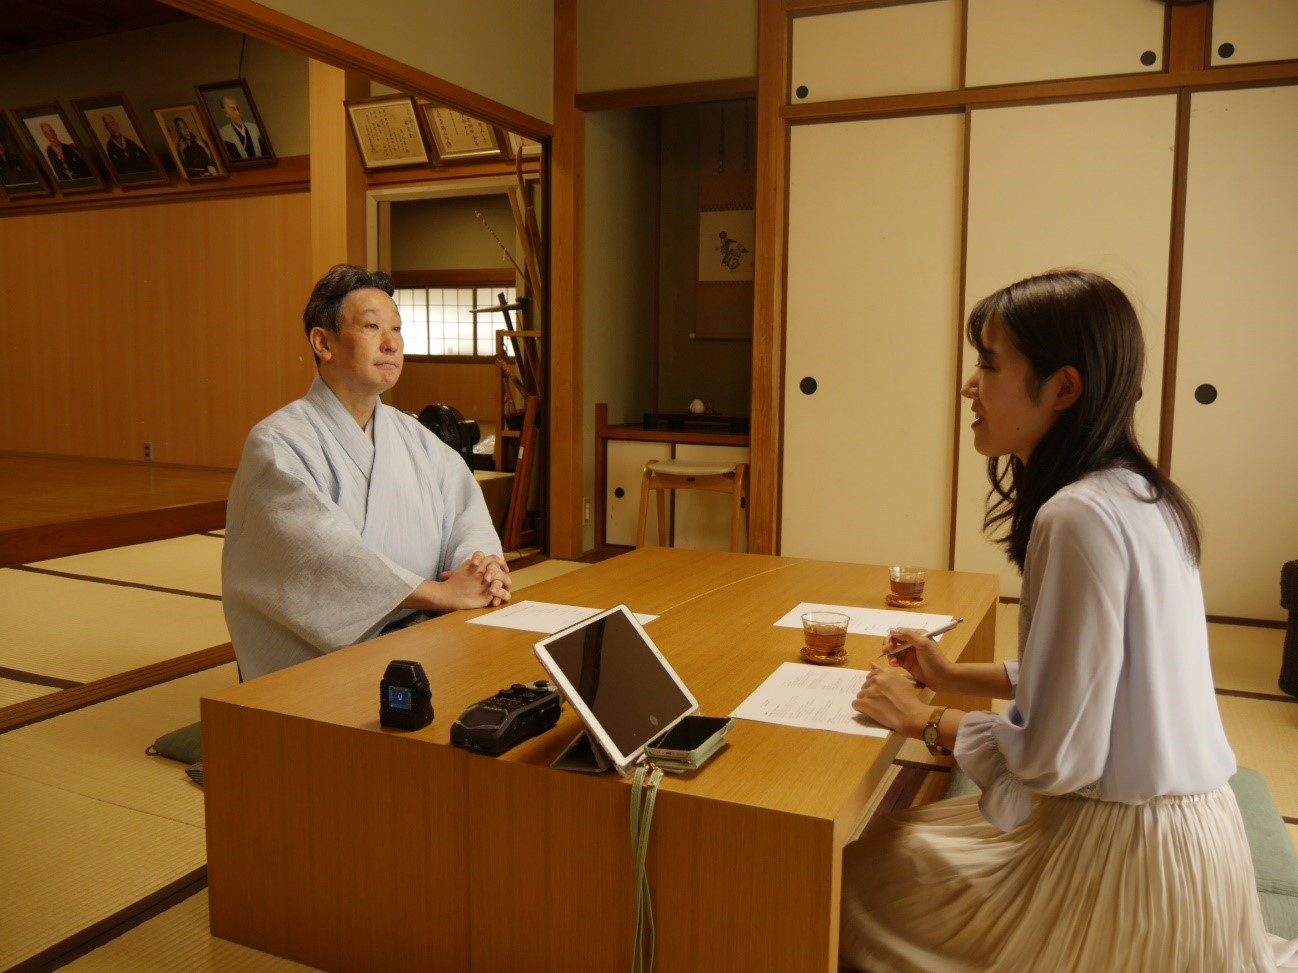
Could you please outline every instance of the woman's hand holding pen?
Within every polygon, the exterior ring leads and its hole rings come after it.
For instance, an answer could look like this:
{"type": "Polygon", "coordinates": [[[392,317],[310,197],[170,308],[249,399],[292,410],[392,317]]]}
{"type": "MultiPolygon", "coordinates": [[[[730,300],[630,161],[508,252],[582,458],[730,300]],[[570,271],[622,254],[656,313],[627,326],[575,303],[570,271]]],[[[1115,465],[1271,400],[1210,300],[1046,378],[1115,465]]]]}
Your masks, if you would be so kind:
{"type": "Polygon", "coordinates": [[[948,660],[936,641],[921,629],[897,628],[892,630],[884,642],[882,651],[888,658],[892,666],[902,668],[919,684],[939,691],[945,688],[945,683],[951,673],[954,664],[948,660]]]}

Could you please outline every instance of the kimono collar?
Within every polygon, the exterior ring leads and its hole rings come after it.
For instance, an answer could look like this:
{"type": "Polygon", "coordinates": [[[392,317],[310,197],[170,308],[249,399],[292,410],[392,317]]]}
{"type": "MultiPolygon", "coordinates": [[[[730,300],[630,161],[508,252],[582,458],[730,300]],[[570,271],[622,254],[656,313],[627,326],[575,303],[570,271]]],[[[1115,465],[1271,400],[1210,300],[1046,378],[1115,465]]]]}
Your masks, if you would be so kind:
{"type": "MultiPolygon", "coordinates": [[[[372,471],[374,456],[374,442],[368,434],[358,426],[354,418],[319,375],[316,375],[306,397],[306,401],[316,409],[327,427],[349,458],[367,478],[372,471]]],[[[377,438],[381,404],[377,399],[372,420],[377,438]]]]}

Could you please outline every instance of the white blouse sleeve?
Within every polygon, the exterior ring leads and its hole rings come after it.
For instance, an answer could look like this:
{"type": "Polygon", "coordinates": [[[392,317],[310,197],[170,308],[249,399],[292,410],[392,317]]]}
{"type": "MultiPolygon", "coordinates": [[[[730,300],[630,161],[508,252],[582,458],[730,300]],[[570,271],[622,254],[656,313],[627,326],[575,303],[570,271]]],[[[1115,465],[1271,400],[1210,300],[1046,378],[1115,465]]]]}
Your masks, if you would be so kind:
{"type": "Polygon", "coordinates": [[[1025,593],[1031,592],[1033,613],[1023,650],[1014,701],[1002,714],[970,713],[960,722],[954,754],[961,767],[982,789],[981,809],[987,820],[1005,832],[1016,827],[1030,814],[1032,793],[1063,795],[1098,781],[1108,760],[1116,689],[1123,665],[1125,596],[1130,570],[1117,530],[1108,515],[1080,498],[1059,495],[1040,510],[1030,540],[1024,580],[1025,593]]]}

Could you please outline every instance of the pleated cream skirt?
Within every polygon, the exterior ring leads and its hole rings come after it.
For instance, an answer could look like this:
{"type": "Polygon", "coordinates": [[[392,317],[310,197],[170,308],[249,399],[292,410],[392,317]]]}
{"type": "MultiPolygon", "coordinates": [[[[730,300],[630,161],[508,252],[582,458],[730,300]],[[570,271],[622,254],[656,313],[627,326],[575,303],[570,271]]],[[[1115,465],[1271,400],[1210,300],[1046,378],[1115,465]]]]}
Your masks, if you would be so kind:
{"type": "Polygon", "coordinates": [[[1209,794],[1159,798],[1145,805],[1128,805],[1072,796],[1038,799],[1028,820],[1012,832],[1003,833],[984,821],[974,796],[928,805],[879,820],[844,851],[840,956],[845,967],[872,973],[991,973],[1052,973],[1059,970],[1098,973],[1252,973],[1277,969],[1262,921],[1249,849],[1233,792],[1227,785],[1209,794]]]}

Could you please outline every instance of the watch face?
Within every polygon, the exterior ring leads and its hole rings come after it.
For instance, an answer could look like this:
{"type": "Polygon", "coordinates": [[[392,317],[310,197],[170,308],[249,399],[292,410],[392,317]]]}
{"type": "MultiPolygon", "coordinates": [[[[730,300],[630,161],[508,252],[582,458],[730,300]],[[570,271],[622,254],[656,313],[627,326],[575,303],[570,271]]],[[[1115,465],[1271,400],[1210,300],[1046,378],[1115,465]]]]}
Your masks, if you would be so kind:
{"type": "Polygon", "coordinates": [[[936,746],[939,741],[939,728],[931,723],[925,726],[923,733],[923,740],[927,746],[936,746]]]}

